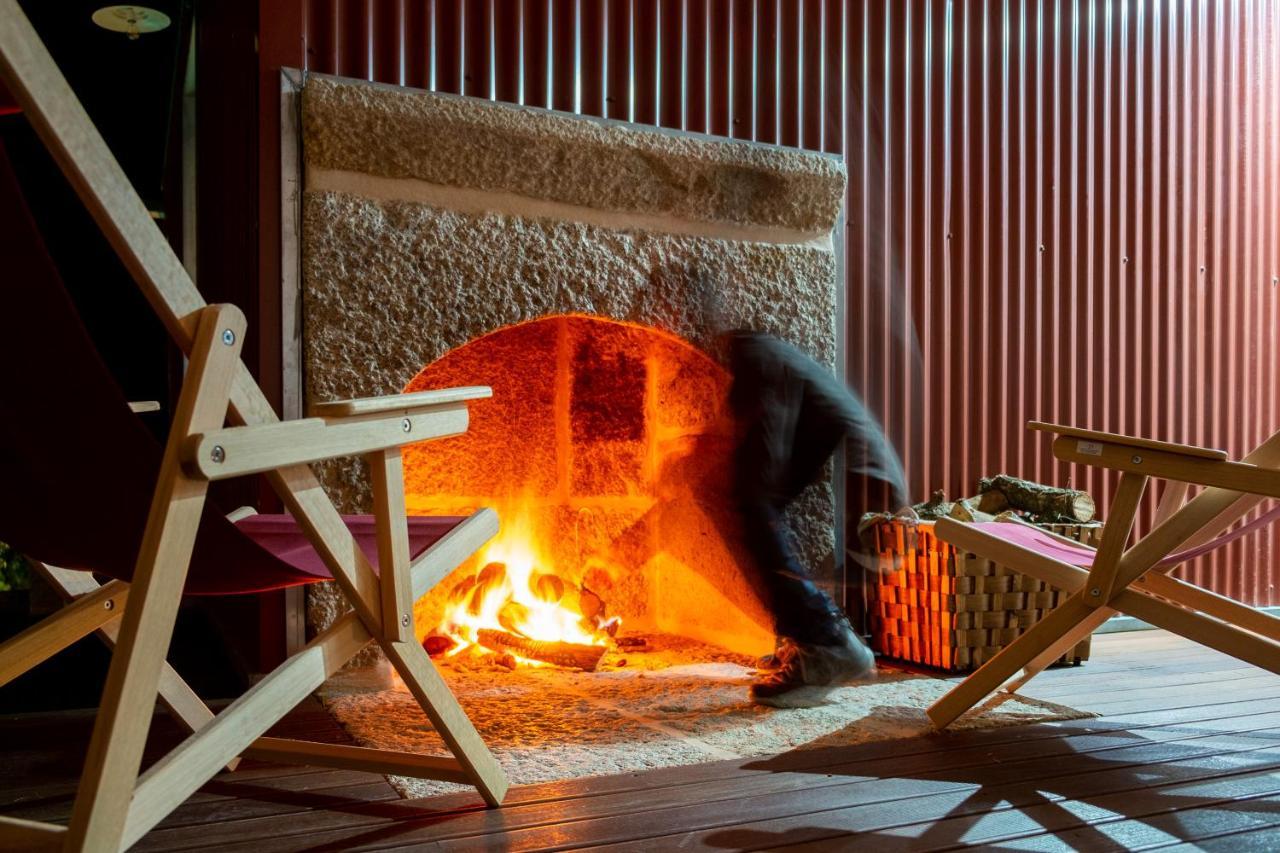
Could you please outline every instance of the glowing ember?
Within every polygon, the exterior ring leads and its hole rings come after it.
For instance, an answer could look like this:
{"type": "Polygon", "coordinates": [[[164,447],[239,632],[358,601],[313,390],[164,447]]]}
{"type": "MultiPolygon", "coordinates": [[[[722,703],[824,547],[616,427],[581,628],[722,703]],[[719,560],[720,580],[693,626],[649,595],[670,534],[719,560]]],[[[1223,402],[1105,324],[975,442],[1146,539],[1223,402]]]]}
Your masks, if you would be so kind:
{"type": "Polygon", "coordinates": [[[592,654],[592,648],[601,653],[621,622],[617,617],[606,619],[603,601],[588,589],[544,568],[545,562],[537,547],[527,512],[517,512],[498,539],[481,554],[479,571],[457,583],[451,592],[438,632],[427,639],[429,650],[451,657],[477,647],[503,655],[510,654],[520,662],[538,666],[573,661],[569,664],[592,669],[600,654],[592,654]],[[446,650],[442,635],[456,644],[446,650]],[[574,646],[590,648],[576,650],[581,654],[574,660],[574,646]],[[568,650],[569,658],[557,653],[568,650]]]}

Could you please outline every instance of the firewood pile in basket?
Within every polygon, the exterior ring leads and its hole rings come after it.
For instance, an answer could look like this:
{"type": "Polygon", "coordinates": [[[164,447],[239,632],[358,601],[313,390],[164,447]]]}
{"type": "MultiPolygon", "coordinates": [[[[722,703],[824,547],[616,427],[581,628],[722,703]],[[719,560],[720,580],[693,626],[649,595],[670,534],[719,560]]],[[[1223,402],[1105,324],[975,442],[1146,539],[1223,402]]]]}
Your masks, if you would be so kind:
{"type": "Polygon", "coordinates": [[[897,513],[869,513],[863,516],[858,527],[859,537],[865,541],[867,532],[877,524],[892,520],[911,522],[930,521],[947,518],[968,522],[984,522],[1014,518],[1037,525],[1067,524],[1087,524],[1096,518],[1096,504],[1088,492],[1051,486],[1007,475],[1001,474],[988,478],[981,478],[975,496],[950,501],[943,490],[936,490],[928,501],[900,509],[897,513]]]}

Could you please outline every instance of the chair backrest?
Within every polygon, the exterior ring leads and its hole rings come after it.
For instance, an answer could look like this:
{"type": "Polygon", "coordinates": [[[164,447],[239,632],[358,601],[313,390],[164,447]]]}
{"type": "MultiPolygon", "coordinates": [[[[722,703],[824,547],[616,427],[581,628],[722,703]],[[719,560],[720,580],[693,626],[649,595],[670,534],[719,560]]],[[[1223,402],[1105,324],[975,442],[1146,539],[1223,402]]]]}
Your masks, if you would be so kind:
{"type": "MultiPolygon", "coordinates": [[[[160,466],[162,449],[136,415],[131,412],[121,390],[97,352],[50,257],[27,206],[6,151],[0,145],[0,256],[5,259],[5,279],[0,289],[0,317],[6,318],[0,366],[0,392],[5,396],[0,421],[0,540],[43,562],[128,580],[131,576],[160,466]]],[[[186,589],[193,594],[261,591],[315,580],[281,561],[243,535],[210,504],[206,505],[186,589]]]]}

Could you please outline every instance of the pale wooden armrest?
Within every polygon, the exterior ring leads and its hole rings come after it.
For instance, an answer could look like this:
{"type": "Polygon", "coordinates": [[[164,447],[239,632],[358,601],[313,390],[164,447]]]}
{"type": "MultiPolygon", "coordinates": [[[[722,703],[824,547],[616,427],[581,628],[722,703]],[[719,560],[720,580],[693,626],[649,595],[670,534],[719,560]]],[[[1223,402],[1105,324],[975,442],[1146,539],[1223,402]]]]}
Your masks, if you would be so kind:
{"type": "Polygon", "coordinates": [[[486,386],[466,386],[417,392],[405,394],[322,402],[311,405],[311,416],[330,418],[397,412],[411,413],[445,405],[492,397],[492,389],[486,386]]]}
{"type": "Polygon", "coordinates": [[[1047,432],[1088,442],[1117,445],[1218,461],[1225,461],[1230,458],[1224,450],[1202,448],[1194,446],[1134,437],[1111,433],[1058,425],[1035,421],[1029,421],[1028,429],[1047,432]]]}
{"type": "Polygon", "coordinates": [[[161,408],[159,401],[132,401],[128,403],[131,412],[136,413],[158,412],[161,408]]]}

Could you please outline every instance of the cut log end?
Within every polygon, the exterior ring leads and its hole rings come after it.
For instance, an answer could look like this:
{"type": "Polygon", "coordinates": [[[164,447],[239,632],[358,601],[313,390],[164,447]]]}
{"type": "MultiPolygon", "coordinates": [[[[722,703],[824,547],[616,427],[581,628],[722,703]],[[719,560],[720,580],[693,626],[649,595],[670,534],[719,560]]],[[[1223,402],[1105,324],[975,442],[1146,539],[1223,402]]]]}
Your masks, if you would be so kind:
{"type": "Polygon", "coordinates": [[[979,507],[979,498],[970,498],[956,501],[948,515],[950,518],[966,522],[989,522],[995,520],[995,515],[982,511],[979,507]]]}
{"type": "Polygon", "coordinates": [[[980,481],[980,489],[983,493],[994,491],[1001,493],[1007,501],[1009,506],[1038,516],[1041,521],[1064,521],[1074,523],[1086,523],[1093,520],[1096,515],[1096,504],[1086,492],[1049,486],[1006,475],[999,475],[989,479],[985,478],[980,481]]]}

